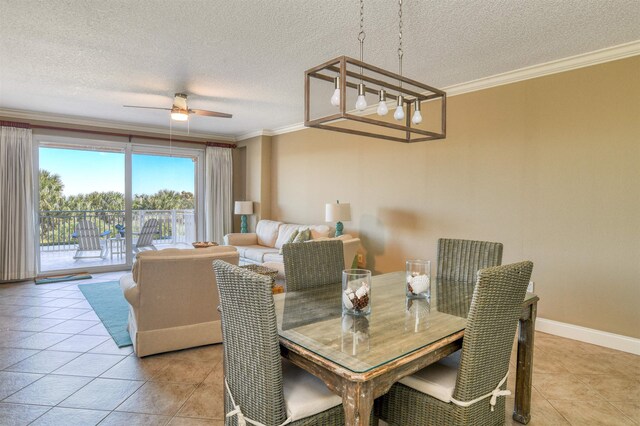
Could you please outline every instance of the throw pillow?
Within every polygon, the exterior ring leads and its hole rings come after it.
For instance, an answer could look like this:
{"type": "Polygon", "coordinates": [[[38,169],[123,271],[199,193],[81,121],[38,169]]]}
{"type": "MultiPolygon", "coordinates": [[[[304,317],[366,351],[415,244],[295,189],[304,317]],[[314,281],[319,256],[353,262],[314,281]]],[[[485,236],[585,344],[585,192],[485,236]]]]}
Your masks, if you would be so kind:
{"type": "Polygon", "coordinates": [[[311,232],[308,228],[304,230],[300,231],[293,241],[293,243],[299,243],[304,242],[311,239],[311,232]]]}
{"type": "MultiPolygon", "coordinates": [[[[291,243],[294,242],[294,241],[299,233],[299,230],[294,230],[288,239],[285,244],[291,243]]],[[[281,247],[279,250],[279,254],[281,255],[283,254],[283,250],[281,247]]]]}

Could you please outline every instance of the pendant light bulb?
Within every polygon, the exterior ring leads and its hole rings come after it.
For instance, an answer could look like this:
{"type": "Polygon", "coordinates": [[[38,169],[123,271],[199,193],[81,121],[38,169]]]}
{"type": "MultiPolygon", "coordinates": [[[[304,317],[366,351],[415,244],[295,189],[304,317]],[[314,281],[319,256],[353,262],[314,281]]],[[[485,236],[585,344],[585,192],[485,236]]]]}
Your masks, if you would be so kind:
{"type": "Polygon", "coordinates": [[[339,76],[336,76],[334,80],[334,85],[335,89],[331,98],[331,105],[339,107],[340,105],[340,80],[339,76]]]}
{"type": "Polygon", "coordinates": [[[415,111],[412,117],[412,123],[417,125],[421,123],[423,119],[422,115],[421,114],[421,106],[420,102],[417,98],[414,102],[414,105],[415,111]]]}
{"type": "Polygon", "coordinates": [[[397,107],[394,113],[394,118],[399,121],[399,120],[403,120],[405,117],[405,115],[403,107],[403,97],[399,94],[397,103],[397,107]]]}
{"type": "Polygon", "coordinates": [[[358,96],[356,101],[355,108],[360,111],[364,111],[367,107],[367,103],[365,97],[365,85],[361,82],[358,86],[358,96]]]}
{"type": "Polygon", "coordinates": [[[381,89],[379,95],[379,103],[377,109],[377,113],[379,116],[383,116],[387,114],[388,112],[388,108],[386,102],[386,93],[384,89],[381,89]]]}

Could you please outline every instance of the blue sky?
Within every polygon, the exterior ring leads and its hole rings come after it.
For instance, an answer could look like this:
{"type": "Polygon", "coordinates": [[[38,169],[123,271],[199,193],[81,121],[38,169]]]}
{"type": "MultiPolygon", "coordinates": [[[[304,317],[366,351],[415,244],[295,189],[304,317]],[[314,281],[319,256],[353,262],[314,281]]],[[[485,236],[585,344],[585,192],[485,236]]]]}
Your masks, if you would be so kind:
{"type": "MultiPolygon", "coordinates": [[[[125,186],[124,177],[124,153],[118,153],[51,148],[40,148],[39,153],[40,169],[45,169],[60,176],[64,185],[64,195],[76,195],[82,193],[114,191],[124,193],[125,186]]],[[[153,194],[162,189],[194,192],[194,162],[189,158],[169,157],[152,155],[132,154],[132,182],[134,194],[153,194]]]]}

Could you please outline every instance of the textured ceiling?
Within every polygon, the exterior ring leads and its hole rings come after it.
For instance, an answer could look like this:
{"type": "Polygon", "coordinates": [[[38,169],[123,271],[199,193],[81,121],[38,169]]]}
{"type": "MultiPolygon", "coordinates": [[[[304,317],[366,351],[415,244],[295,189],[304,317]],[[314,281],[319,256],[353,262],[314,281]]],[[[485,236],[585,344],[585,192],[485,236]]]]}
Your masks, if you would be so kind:
{"type": "MultiPolygon", "coordinates": [[[[122,109],[123,104],[170,107],[174,91],[184,91],[190,95],[190,107],[233,113],[233,119],[194,117],[190,120],[190,131],[233,136],[261,129],[272,129],[303,121],[303,71],[341,54],[358,57],[358,1],[240,0],[208,1],[114,0],[107,1],[69,0],[0,0],[0,108],[45,112],[149,126],[168,127],[168,114],[162,111],[122,109]]],[[[640,1],[636,0],[404,0],[404,75],[432,85],[443,87],[640,39],[640,1]]],[[[397,2],[390,0],[365,0],[365,61],[392,70],[397,68],[397,2]]],[[[174,124],[174,128],[186,128],[186,124],[174,124]]]]}

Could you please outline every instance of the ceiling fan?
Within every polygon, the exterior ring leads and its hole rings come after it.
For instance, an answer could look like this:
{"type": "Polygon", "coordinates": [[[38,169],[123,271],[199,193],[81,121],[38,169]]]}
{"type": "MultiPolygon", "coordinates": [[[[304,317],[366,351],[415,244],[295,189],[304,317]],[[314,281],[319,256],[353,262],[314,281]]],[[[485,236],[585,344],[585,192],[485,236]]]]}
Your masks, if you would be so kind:
{"type": "Polygon", "coordinates": [[[224,118],[232,118],[232,114],[229,114],[220,112],[196,109],[189,109],[187,105],[187,94],[181,93],[176,93],[174,99],[173,104],[171,108],[166,108],[142,106],[123,105],[122,107],[152,109],[171,111],[171,119],[179,121],[187,121],[189,114],[194,114],[204,116],[224,118]]]}

